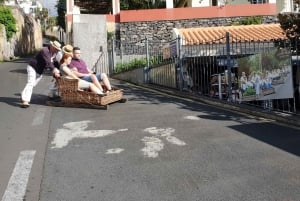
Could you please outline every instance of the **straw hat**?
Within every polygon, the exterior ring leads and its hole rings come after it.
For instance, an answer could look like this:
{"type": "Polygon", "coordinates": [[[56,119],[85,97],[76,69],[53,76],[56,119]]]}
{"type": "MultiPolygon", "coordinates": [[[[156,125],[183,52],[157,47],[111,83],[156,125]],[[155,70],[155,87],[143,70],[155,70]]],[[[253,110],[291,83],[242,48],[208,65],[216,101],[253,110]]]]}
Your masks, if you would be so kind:
{"type": "Polygon", "coordinates": [[[73,55],[73,46],[72,46],[68,44],[66,45],[62,48],[63,53],[66,54],[73,55]]]}
{"type": "Polygon", "coordinates": [[[61,44],[57,41],[50,41],[50,43],[55,49],[60,50],[61,50],[61,44]]]}

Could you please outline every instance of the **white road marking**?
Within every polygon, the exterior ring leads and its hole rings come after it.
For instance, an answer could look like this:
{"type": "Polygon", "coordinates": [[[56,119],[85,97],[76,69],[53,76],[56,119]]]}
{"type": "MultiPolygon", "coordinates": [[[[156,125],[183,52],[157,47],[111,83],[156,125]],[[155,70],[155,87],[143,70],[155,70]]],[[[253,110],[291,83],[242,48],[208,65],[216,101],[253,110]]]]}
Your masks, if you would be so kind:
{"type": "Polygon", "coordinates": [[[26,150],[28,151],[24,151],[20,152],[20,154],[15,166],[7,187],[5,192],[2,198],[2,201],[23,201],[24,199],[25,194],[28,181],[32,166],[34,158],[36,151],[34,150],[26,150]]]}
{"type": "Polygon", "coordinates": [[[164,144],[159,138],[155,137],[147,137],[147,136],[142,139],[142,140],[145,144],[145,147],[142,149],[141,150],[144,154],[146,156],[150,158],[156,158],[158,156],[158,152],[162,150],[164,148],[164,144]]]}
{"type": "Polygon", "coordinates": [[[171,135],[171,134],[175,132],[175,129],[171,128],[161,128],[152,127],[144,129],[144,131],[148,132],[156,136],[161,137],[165,137],[167,141],[173,144],[181,146],[186,145],[186,143],[179,139],[171,135]]]}
{"type": "Polygon", "coordinates": [[[151,128],[147,128],[143,130],[150,133],[153,135],[165,137],[166,136],[170,136],[171,134],[171,133],[175,132],[175,129],[171,128],[165,128],[149,127],[151,128]]]}
{"type": "Polygon", "coordinates": [[[118,154],[124,151],[124,149],[120,148],[116,148],[112,149],[108,149],[106,152],[106,154],[118,154]]]}
{"type": "Polygon", "coordinates": [[[164,144],[160,138],[164,138],[170,143],[175,145],[182,146],[186,145],[187,144],[183,141],[171,135],[171,134],[175,132],[175,129],[171,128],[165,128],[150,127],[143,130],[155,136],[147,137],[149,136],[144,137],[141,141],[143,141],[145,145],[145,147],[141,149],[145,157],[146,156],[151,158],[155,158],[158,157],[158,152],[164,149],[164,144]]]}
{"type": "Polygon", "coordinates": [[[202,119],[196,116],[187,116],[183,118],[186,118],[184,119],[193,120],[200,120],[202,119]]]}
{"type": "Polygon", "coordinates": [[[54,145],[50,148],[62,148],[68,145],[68,144],[72,139],[77,138],[93,138],[104,137],[106,136],[115,134],[119,132],[123,132],[128,130],[129,129],[109,130],[84,130],[88,128],[88,124],[92,122],[90,121],[81,121],[79,122],[72,122],[64,124],[62,129],[58,129],[53,140],[51,144],[54,145]]]}
{"type": "Polygon", "coordinates": [[[33,118],[32,126],[37,126],[42,124],[43,123],[46,111],[46,108],[38,108],[36,112],[35,113],[34,120],[33,118]]]}
{"type": "Polygon", "coordinates": [[[172,144],[178,145],[179,146],[183,146],[187,144],[183,141],[173,136],[168,136],[167,135],[166,140],[172,144]]]}
{"type": "MultiPolygon", "coordinates": [[[[108,130],[85,130],[88,128],[88,124],[92,121],[82,121],[78,122],[72,122],[64,124],[62,129],[57,129],[53,141],[51,142],[52,146],[51,148],[62,148],[68,145],[71,140],[75,138],[93,138],[109,136],[117,133],[122,132],[128,131],[128,129],[108,130]]],[[[179,146],[183,146],[187,143],[171,135],[176,131],[172,128],[163,128],[151,127],[143,130],[149,133],[154,136],[146,136],[140,140],[146,145],[141,150],[146,157],[153,158],[158,157],[159,152],[164,149],[164,144],[161,138],[165,139],[169,143],[179,146]]],[[[106,154],[118,154],[124,151],[124,149],[118,148],[107,149],[106,154]]]]}

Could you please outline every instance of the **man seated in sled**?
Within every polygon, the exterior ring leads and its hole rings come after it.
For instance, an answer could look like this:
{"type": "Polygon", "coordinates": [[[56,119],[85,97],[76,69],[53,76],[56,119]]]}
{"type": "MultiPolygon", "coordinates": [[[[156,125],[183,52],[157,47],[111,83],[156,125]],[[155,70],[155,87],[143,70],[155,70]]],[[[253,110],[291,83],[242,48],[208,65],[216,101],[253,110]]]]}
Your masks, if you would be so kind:
{"type": "Polygon", "coordinates": [[[86,64],[81,58],[81,52],[79,47],[74,47],[73,50],[73,57],[71,62],[69,66],[73,71],[76,76],[86,81],[95,83],[95,79],[100,82],[106,87],[107,91],[108,92],[112,90],[112,88],[109,80],[107,75],[104,73],[100,73],[96,74],[88,68],[86,64]]]}
{"type": "Polygon", "coordinates": [[[96,94],[103,95],[104,95],[103,91],[102,91],[94,84],[81,79],[74,74],[72,70],[70,70],[68,66],[71,62],[72,58],[73,57],[69,54],[64,53],[62,58],[60,62],[60,71],[62,75],[63,76],[69,79],[77,79],[78,81],[78,85],[79,89],[88,89],[94,93],[96,94]]]}

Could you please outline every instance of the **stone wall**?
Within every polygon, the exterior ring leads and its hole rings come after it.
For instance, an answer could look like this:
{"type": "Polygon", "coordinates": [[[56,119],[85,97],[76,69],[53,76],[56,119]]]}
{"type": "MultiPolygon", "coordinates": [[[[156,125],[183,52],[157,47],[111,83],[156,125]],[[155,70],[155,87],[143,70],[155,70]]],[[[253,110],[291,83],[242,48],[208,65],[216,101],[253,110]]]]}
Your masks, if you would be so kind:
{"type": "Polygon", "coordinates": [[[17,22],[17,33],[13,35],[13,36],[8,42],[6,36],[5,27],[1,25],[0,32],[0,45],[1,49],[0,54],[0,61],[5,61],[13,59],[18,56],[30,54],[41,48],[43,44],[43,40],[41,28],[39,24],[35,20],[32,16],[26,14],[20,9],[16,7],[12,7],[12,12],[17,22]]]}
{"type": "MultiPolygon", "coordinates": [[[[193,28],[202,27],[223,26],[227,26],[244,18],[245,17],[233,17],[231,18],[195,19],[181,20],[152,21],[146,22],[129,22],[123,23],[123,22],[119,24],[119,30],[116,30],[116,38],[122,41],[133,42],[137,42],[145,39],[146,37],[150,41],[155,41],[166,42],[170,41],[173,37],[173,28],[193,28]]],[[[263,16],[263,23],[265,24],[277,22],[277,16],[263,16]]]]}

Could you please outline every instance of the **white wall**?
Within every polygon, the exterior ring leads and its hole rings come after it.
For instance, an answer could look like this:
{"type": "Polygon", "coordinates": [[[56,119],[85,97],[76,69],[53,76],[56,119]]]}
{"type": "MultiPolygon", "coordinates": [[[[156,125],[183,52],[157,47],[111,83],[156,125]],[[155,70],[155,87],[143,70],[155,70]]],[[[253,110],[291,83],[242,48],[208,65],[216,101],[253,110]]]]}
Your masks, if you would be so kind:
{"type": "Polygon", "coordinates": [[[210,1],[212,0],[192,0],[192,7],[201,7],[210,6],[210,1]]]}
{"type": "MultiPolygon", "coordinates": [[[[233,0],[235,1],[229,0],[227,5],[232,5],[245,4],[249,4],[251,3],[247,0],[233,0]]],[[[219,0],[219,4],[225,4],[223,2],[225,1],[223,0],[219,0]]]]}
{"type": "MultiPolygon", "coordinates": [[[[212,0],[192,0],[192,7],[199,7],[212,6],[212,0]]],[[[227,5],[232,5],[245,4],[249,4],[251,3],[247,0],[228,0],[227,3],[227,5]]],[[[224,5],[225,5],[226,0],[218,0],[218,4],[219,6],[224,5]]],[[[276,0],[269,0],[269,3],[276,3],[276,0]]]]}
{"type": "Polygon", "coordinates": [[[73,36],[74,46],[80,47],[82,54],[82,58],[87,64],[89,68],[93,67],[101,54],[100,49],[104,52],[108,51],[107,50],[107,46],[106,17],[105,15],[95,15],[81,14],[76,17],[78,17],[77,21],[73,23],[73,36]]]}
{"type": "Polygon", "coordinates": [[[293,0],[277,0],[276,5],[277,13],[287,12],[291,12],[294,11],[293,6],[293,0]]]}
{"type": "Polygon", "coordinates": [[[173,0],[166,0],[166,8],[173,8],[174,7],[173,2],[173,0]]]}

